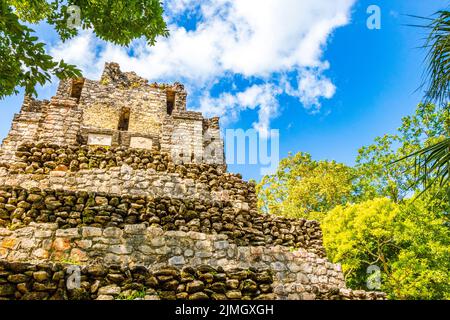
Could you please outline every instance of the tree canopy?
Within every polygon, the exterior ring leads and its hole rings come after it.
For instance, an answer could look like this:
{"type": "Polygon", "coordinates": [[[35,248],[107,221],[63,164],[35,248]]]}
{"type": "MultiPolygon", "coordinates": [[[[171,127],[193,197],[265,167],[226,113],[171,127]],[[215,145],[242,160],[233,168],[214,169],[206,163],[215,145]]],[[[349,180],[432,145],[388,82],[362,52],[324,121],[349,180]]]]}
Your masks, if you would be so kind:
{"type": "Polygon", "coordinates": [[[354,177],[354,170],[346,165],[332,161],[314,161],[309,154],[300,152],[294,155],[290,155],[286,158],[281,160],[278,168],[275,174],[263,177],[257,188],[259,195],[259,206],[262,211],[269,213],[291,217],[318,218],[318,216],[339,204],[343,204],[351,197],[353,188],[352,181],[354,177]]]}
{"type": "Polygon", "coordinates": [[[61,61],[56,61],[46,53],[45,44],[39,41],[30,25],[45,22],[54,27],[63,42],[77,35],[79,29],[92,29],[96,36],[106,41],[125,46],[135,39],[144,38],[150,46],[154,44],[158,36],[167,36],[168,32],[166,24],[163,18],[163,8],[158,0],[6,0],[2,0],[0,8],[0,55],[2,63],[0,67],[0,99],[18,92],[18,87],[23,87],[26,94],[36,94],[35,86],[49,81],[53,75],[61,79],[69,77],[81,77],[81,72],[74,66],[61,61]],[[80,10],[74,10],[74,6],[80,10]]]}
{"type": "Polygon", "coordinates": [[[403,299],[450,299],[450,284],[448,280],[450,269],[450,232],[444,206],[432,209],[424,198],[414,201],[408,200],[401,205],[386,198],[377,198],[356,204],[351,204],[336,207],[327,214],[322,223],[324,242],[328,255],[332,261],[342,263],[343,270],[348,284],[351,288],[367,289],[366,284],[369,266],[376,265],[381,269],[381,285],[379,289],[388,293],[390,298],[403,299]]]}
{"type": "MultiPolygon", "coordinates": [[[[358,172],[357,187],[360,196],[367,199],[379,196],[386,196],[396,202],[421,189],[421,185],[416,183],[417,173],[417,160],[411,157],[407,158],[402,161],[395,161],[420,150],[425,147],[431,146],[440,141],[444,141],[447,133],[444,124],[450,122],[450,113],[446,110],[438,107],[434,104],[418,104],[414,114],[402,118],[402,124],[395,134],[386,135],[375,138],[375,142],[371,145],[360,148],[355,167],[358,172]]],[[[434,188],[435,192],[445,193],[445,191],[434,188]]],[[[430,173],[430,178],[435,177],[430,173]]]]}
{"type": "Polygon", "coordinates": [[[403,118],[401,126],[396,133],[375,138],[374,143],[360,148],[354,168],[331,161],[314,161],[309,154],[299,152],[282,160],[276,173],[263,178],[257,188],[260,206],[265,212],[280,215],[319,220],[322,225],[325,249],[330,260],[342,264],[347,284],[354,289],[367,289],[367,281],[372,275],[368,273],[368,267],[379,266],[381,273],[381,290],[387,292],[390,298],[405,299],[450,299],[450,287],[448,281],[450,270],[450,202],[445,191],[436,184],[424,190],[415,184],[415,158],[408,158],[403,161],[394,162],[399,158],[445,139],[446,132],[443,123],[449,122],[449,113],[433,104],[419,104],[414,114],[403,118]]]}

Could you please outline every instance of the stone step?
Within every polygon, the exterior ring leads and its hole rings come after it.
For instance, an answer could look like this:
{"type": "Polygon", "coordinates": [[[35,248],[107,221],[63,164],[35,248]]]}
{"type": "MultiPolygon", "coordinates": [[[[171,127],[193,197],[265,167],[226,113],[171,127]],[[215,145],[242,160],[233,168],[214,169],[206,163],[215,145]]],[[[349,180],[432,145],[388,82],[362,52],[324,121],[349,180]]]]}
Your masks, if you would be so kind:
{"type": "Polygon", "coordinates": [[[126,267],[107,267],[97,264],[86,266],[67,263],[12,263],[0,259],[0,299],[21,300],[156,300],[164,299],[195,300],[229,300],[243,299],[248,300],[261,299],[268,300],[276,298],[273,292],[271,273],[265,271],[236,269],[228,271],[204,265],[196,268],[186,267],[180,269],[169,266],[163,266],[157,269],[142,266],[126,267]]]}
{"type": "Polygon", "coordinates": [[[169,265],[179,268],[190,266],[195,268],[205,264],[216,268],[220,267],[227,271],[235,269],[253,269],[270,271],[273,276],[274,291],[280,299],[296,299],[305,296],[328,292],[334,288],[345,288],[344,278],[339,265],[333,264],[325,259],[305,250],[294,250],[280,246],[263,247],[251,246],[239,246],[231,242],[223,235],[208,235],[196,232],[165,231],[160,228],[148,227],[144,224],[136,225],[126,225],[124,229],[83,227],[59,230],[56,224],[33,224],[16,230],[0,229],[0,258],[10,262],[31,262],[37,264],[51,261],[57,263],[68,262],[78,264],[100,263],[105,266],[114,266],[119,265],[123,267],[141,265],[156,269],[169,265]]]}
{"type": "Polygon", "coordinates": [[[314,221],[308,221],[300,219],[294,220],[266,215],[254,215],[244,209],[237,209],[230,201],[208,201],[200,200],[134,196],[117,196],[98,193],[78,192],[58,190],[45,190],[33,188],[28,189],[8,187],[0,187],[0,226],[6,226],[15,228],[27,225],[33,222],[55,222],[59,228],[69,228],[83,225],[98,227],[118,227],[123,228],[127,225],[139,223],[161,227],[165,230],[180,231],[186,232],[191,231],[225,235],[232,241],[241,245],[282,245],[288,247],[303,248],[324,257],[325,253],[322,244],[322,235],[319,224],[314,221]]]}

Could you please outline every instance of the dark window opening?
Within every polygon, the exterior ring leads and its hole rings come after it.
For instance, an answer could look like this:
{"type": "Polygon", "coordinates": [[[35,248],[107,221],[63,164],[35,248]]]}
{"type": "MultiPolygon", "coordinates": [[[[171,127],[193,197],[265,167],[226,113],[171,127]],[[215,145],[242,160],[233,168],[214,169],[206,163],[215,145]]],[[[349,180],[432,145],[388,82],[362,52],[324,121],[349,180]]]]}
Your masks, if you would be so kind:
{"type": "Polygon", "coordinates": [[[130,118],[130,109],[128,108],[124,108],[121,110],[121,114],[120,116],[118,130],[123,131],[128,131],[130,118]]]}
{"type": "Polygon", "coordinates": [[[72,81],[70,95],[72,98],[76,98],[78,102],[79,101],[84,83],[85,78],[81,78],[77,79],[72,79],[72,81]]]}
{"type": "Polygon", "coordinates": [[[170,115],[172,114],[174,108],[175,102],[175,92],[171,91],[167,91],[166,93],[167,105],[167,114],[170,115]]]}

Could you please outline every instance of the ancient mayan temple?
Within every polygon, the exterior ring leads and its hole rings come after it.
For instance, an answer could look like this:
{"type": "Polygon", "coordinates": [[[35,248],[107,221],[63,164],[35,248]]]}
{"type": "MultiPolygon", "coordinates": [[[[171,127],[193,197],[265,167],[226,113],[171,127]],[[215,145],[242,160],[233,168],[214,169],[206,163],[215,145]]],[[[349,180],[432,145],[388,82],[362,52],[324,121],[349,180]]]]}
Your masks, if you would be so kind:
{"type": "Polygon", "coordinates": [[[15,115],[11,129],[0,148],[0,299],[192,299],[384,299],[383,293],[346,290],[341,266],[329,262],[324,253],[320,226],[316,221],[295,220],[258,214],[254,184],[243,181],[240,175],[227,173],[218,118],[205,119],[200,113],[186,110],[186,92],[181,84],[151,84],[134,73],[123,73],[117,64],[108,63],[100,80],[74,79],[61,82],[54,98],[42,101],[26,97],[19,114],[15,115]]]}

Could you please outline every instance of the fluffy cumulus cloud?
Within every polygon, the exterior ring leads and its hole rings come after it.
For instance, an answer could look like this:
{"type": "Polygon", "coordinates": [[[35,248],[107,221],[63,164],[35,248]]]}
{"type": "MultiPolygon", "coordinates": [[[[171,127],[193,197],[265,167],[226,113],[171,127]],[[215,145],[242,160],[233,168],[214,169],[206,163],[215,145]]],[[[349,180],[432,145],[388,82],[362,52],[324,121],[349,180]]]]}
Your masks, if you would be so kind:
{"type": "Polygon", "coordinates": [[[253,126],[261,132],[267,131],[271,119],[279,113],[278,95],[285,94],[298,98],[303,107],[317,111],[323,98],[329,99],[335,94],[335,85],[323,74],[330,66],[322,58],[328,40],[335,29],[349,23],[351,7],[356,0],[206,0],[201,2],[192,0],[166,0],[164,4],[166,9],[166,18],[169,23],[170,37],[159,40],[156,46],[150,48],[141,40],[135,40],[128,49],[104,43],[96,38],[91,32],[85,31],[70,41],[58,44],[51,49],[51,53],[81,67],[87,77],[98,78],[106,60],[120,63],[123,70],[134,71],[152,81],[183,81],[194,95],[198,96],[198,105],[189,106],[211,115],[218,115],[230,120],[237,119],[241,110],[251,109],[258,113],[258,120],[253,126]],[[231,83],[229,92],[224,92],[212,98],[209,90],[220,81],[231,83]],[[239,84],[235,90],[233,84],[236,76],[246,80],[246,85],[239,84]]]}
{"type": "Polygon", "coordinates": [[[262,85],[253,85],[245,89],[246,90],[235,94],[225,93],[216,98],[212,98],[209,94],[205,95],[201,98],[199,111],[200,111],[207,116],[220,116],[225,123],[236,120],[239,115],[239,111],[248,109],[251,110],[258,109],[258,122],[253,123],[253,126],[262,136],[267,137],[271,118],[277,115],[279,107],[279,104],[276,98],[281,92],[281,89],[272,84],[267,83],[262,85]]]}
{"type": "MultiPolygon", "coordinates": [[[[307,69],[302,69],[297,75],[296,86],[292,86],[288,79],[284,76],[281,82],[286,93],[291,96],[297,97],[306,109],[310,109],[314,113],[318,112],[321,106],[320,99],[324,98],[328,99],[332,98],[336,90],[335,85],[327,78],[322,73],[325,68],[309,68],[307,69]]],[[[326,69],[328,64],[323,64],[326,69]]]]}

